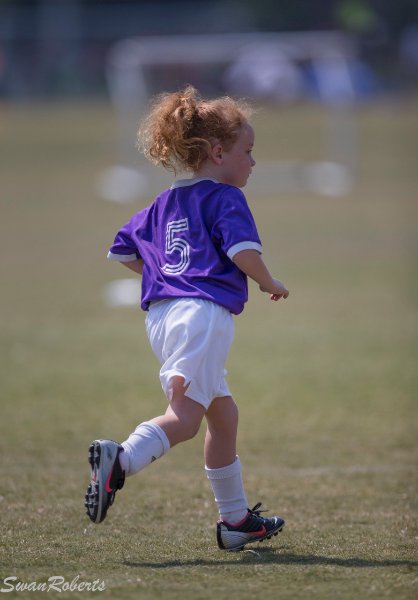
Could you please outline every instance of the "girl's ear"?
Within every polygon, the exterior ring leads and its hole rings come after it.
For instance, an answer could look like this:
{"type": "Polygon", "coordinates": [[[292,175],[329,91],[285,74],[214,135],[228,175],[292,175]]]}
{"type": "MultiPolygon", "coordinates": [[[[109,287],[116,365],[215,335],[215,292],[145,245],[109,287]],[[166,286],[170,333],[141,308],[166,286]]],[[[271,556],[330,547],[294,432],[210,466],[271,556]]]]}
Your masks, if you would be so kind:
{"type": "Polygon", "coordinates": [[[220,143],[216,143],[212,148],[211,155],[212,160],[218,165],[222,164],[223,154],[223,149],[221,144],[220,143]]]}

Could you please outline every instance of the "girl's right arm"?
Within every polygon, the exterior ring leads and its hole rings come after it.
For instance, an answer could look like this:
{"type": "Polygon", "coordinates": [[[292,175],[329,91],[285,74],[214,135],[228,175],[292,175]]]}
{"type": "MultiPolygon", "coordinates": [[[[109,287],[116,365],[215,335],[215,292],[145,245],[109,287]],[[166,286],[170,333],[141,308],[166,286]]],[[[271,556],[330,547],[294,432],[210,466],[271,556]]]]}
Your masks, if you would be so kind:
{"type": "Polygon", "coordinates": [[[138,274],[142,275],[144,263],[142,259],[137,259],[137,260],[127,262],[123,262],[119,263],[121,264],[138,274]]]}
{"type": "Polygon", "coordinates": [[[259,284],[260,290],[268,293],[271,295],[271,299],[276,301],[282,298],[286,299],[290,293],[282,282],[272,277],[259,253],[256,250],[249,249],[238,252],[233,258],[233,261],[242,272],[259,284]]]}

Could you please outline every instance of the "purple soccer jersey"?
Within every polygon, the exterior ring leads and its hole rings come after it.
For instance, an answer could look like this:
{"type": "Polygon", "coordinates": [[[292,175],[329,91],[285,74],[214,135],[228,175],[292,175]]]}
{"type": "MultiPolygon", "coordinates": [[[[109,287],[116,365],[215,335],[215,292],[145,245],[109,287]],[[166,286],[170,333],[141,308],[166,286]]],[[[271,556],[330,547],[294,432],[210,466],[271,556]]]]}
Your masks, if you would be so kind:
{"type": "Polygon", "coordinates": [[[195,297],[210,300],[228,309],[231,313],[240,314],[248,297],[247,277],[232,261],[234,254],[245,249],[254,249],[261,253],[262,248],[254,220],[243,193],[238,188],[209,179],[188,179],[176,181],[170,188],[161,193],[150,206],[134,215],[129,222],[120,229],[108,254],[108,259],[127,262],[140,258],[144,261],[141,308],[147,311],[150,302],[179,297],[195,297]]]}

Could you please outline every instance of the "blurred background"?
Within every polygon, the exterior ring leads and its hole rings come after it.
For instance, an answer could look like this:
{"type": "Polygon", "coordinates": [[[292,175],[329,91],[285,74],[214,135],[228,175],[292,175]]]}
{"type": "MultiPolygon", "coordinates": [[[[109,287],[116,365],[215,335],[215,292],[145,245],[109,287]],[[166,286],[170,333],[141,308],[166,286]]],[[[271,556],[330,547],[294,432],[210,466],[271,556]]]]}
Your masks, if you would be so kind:
{"type": "MultiPolygon", "coordinates": [[[[11,101],[29,101],[34,99],[103,97],[107,92],[105,73],[108,54],[114,43],[127,37],[138,36],[246,32],[337,31],[344,32],[353,37],[358,47],[356,60],[352,65],[355,92],[362,98],[384,93],[399,93],[407,91],[416,86],[418,74],[418,9],[416,0],[296,0],[278,3],[273,0],[182,0],[176,1],[122,0],[118,2],[107,0],[0,0],[0,96],[11,101]]],[[[305,72],[304,82],[309,94],[314,95],[314,83],[305,72]]],[[[290,91],[278,89],[277,94],[286,95],[290,91]]]]}
{"type": "Polygon", "coordinates": [[[303,154],[260,166],[254,183],[259,192],[304,191],[339,196],[348,193],[358,173],[358,141],[353,109],[362,104],[385,100],[397,102],[414,94],[418,86],[418,3],[414,0],[296,0],[279,4],[273,0],[187,0],[175,1],[123,0],[119,2],[88,0],[0,0],[0,98],[6,106],[32,106],[44,103],[107,103],[112,110],[114,122],[115,164],[104,169],[95,182],[98,194],[111,201],[130,201],[146,194],[153,194],[161,183],[149,166],[142,164],[134,150],[136,127],[150,97],[163,90],[177,89],[187,83],[194,83],[204,95],[232,94],[246,97],[260,103],[283,107],[320,105],[326,109],[318,136],[321,154],[307,161],[303,154]]]}
{"type": "MultiPolygon", "coordinates": [[[[240,456],[247,469],[249,496],[283,512],[292,525],[287,541],[289,554],[391,559],[387,565],[412,556],[416,543],[416,503],[418,351],[418,0],[180,0],[162,1],[0,0],[0,440],[4,558],[25,582],[46,576],[45,564],[54,565],[53,573],[63,574],[85,562],[96,573],[96,551],[89,551],[83,503],[88,477],[86,454],[91,438],[123,439],[137,424],[167,407],[158,382],[158,364],[149,348],[139,304],[139,280],[105,258],[118,228],[171,181],[173,176],[146,164],[135,148],[136,129],[152,94],[194,83],[205,96],[224,94],[245,97],[258,108],[254,115],[256,166],[245,191],[257,222],[267,265],[292,290],[288,301],[274,304],[250,282],[250,299],[244,315],[237,319],[236,341],[228,363],[228,378],[241,409],[240,456]]],[[[146,471],[112,510],[132,543],[143,537],[141,514],[159,508],[178,530],[172,544],[186,545],[179,515],[187,504],[201,528],[202,498],[211,494],[196,484],[202,476],[201,435],[146,471]]],[[[312,595],[312,569],[327,584],[328,569],[344,563],[312,562],[288,562],[291,576],[281,589],[300,585],[303,566],[306,588],[311,597],[340,597],[357,581],[377,586],[375,596],[414,597],[416,582],[411,571],[410,596],[400,595],[400,579],[373,567],[338,574],[339,590],[312,595]]],[[[105,577],[124,582],[125,564],[115,564],[112,544],[105,577]]],[[[212,543],[213,506],[205,508],[205,541],[212,543]]],[[[147,549],[152,553],[157,542],[151,518],[147,549]]],[[[214,570],[218,585],[224,586],[224,572],[214,570]]],[[[253,586],[252,570],[242,580],[253,586]]]]}

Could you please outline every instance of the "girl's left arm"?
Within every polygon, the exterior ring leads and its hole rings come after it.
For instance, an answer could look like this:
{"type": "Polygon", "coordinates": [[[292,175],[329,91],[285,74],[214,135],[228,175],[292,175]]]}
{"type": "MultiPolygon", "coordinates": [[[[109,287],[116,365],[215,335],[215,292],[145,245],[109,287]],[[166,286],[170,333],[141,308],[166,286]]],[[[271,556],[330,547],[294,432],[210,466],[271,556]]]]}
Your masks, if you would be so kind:
{"type": "Polygon", "coordinates": [[[272,277],[268,269],[258,251],[251,249],[248,249],[237,252],[234,256],[232,260],[238,267],[242,271],[253,280],[258,283],[261,291],[269,293],[272,300],[276,301],[282,298],[285,299],[289,296],[289,292],[282,282],[272,277]]]}

